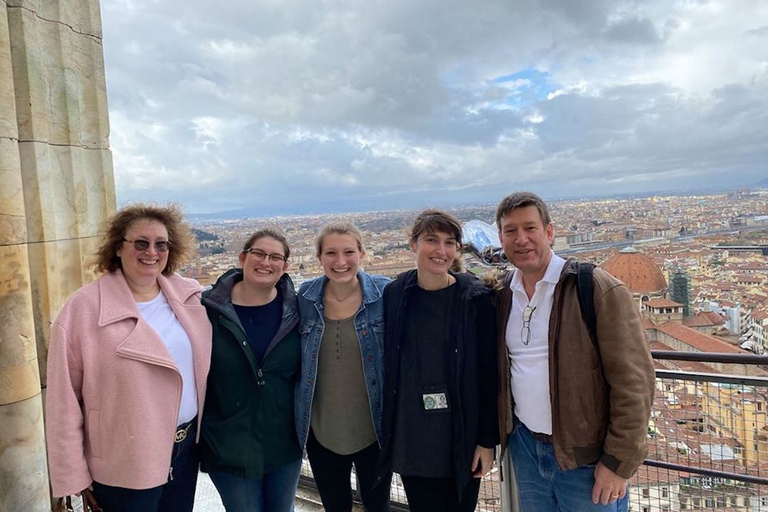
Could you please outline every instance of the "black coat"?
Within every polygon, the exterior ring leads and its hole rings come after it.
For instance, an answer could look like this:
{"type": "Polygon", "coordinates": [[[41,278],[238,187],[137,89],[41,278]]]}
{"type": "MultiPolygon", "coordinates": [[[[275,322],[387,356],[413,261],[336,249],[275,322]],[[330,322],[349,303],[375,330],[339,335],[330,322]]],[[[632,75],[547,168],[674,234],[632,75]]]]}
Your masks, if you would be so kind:
{"type": "MultiPolygon", "coordinates": [[[[491,299],[491,291],[471,274],[452,274],[456,279],[453,310],[454,314],[450,324],[449,343],[453,350],[449,357],[450,385],[449,390],[455,405],[452,410],[454,472],[459,494],[471,476],[470,466],[477,445],[493,449],[499,442],[497,400],[496,328],[495,312],[491,299]]],[[[379,474],[381,479],[391,468],[393,432],[396,411],[400,354],[399,348],[404,335],[406,310],[411,292],[417,285],[417,271],[413,270],[402,274],[384,290],[385,319],[383,437],[379,474]]],[[[413,457],[430,457],[430,453],[413,453],[413,457]]]]}
{"type": "Polygon", "coordinates": [[[231,291],[235,283],[242,280],[242,268],[229,271],[219,278],[213,288],[204,292],[202,302],[206,309],[213,328],[213,345],[200,440],[201,467],[203,471],[223,471],[242,478],[259,478],[274,465],[296,460],[303,455],[297,439],[294,416],[294,389],[300,373],[301,353],[298,325],[299,319],[296,294],[289,276],[285,273],[277,283],[283,302],[281,324],[262,361],[257,361],[231,302],[231,291]]]}

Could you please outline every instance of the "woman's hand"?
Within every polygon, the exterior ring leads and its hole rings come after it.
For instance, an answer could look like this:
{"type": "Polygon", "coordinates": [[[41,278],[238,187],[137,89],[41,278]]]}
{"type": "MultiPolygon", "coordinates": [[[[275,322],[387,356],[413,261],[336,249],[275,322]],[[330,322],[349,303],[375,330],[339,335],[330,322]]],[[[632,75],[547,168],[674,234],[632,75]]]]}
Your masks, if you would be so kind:
{"type": "Polygon", "coordinates": [[[493,462],[494,452],[494,448],[486,448],[478,445],[475,450],[472,462],[471,470],[474,478],[481,478],[490,471],[493,462]]]}
{"type": "Polygon", "coordinates": [[[91,485],[89,485],[87,489],[85,489],[82,491],[74,494],[76,495],[75,496],[79,497],[83,494],[81,493],[86,490],[93,492],[93,486],[91,485]]]}

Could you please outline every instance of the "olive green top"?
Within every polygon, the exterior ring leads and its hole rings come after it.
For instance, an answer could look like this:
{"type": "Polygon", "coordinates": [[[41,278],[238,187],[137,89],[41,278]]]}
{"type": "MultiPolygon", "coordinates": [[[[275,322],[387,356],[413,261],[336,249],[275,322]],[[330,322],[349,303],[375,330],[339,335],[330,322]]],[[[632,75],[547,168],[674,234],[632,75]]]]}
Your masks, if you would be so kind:
{"type": "Polygon", "coordinates": [[[325,326],[320,346],[317,379],[312,411],[311,426],[316,438],[322,446],[338,454],[345,455],[355,453],[367,447],[376,441],[365,382],[361,353],[356,334],[353,316],[347,319],[339,320],[325,319],[325,326]]]}

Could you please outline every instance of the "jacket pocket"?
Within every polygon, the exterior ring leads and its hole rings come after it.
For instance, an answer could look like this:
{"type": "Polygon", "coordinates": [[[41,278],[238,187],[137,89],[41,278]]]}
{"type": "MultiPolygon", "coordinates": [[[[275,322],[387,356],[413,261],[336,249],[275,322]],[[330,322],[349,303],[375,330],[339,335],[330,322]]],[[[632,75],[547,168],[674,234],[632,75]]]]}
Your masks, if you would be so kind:
{"type": "Polygon", "coordinates": [[[308,321],[302,321],[300,324],[299,328],[299,332],[302,337],[302,338],[309,335],[312,331],[314,329],[315,323],[316,322],[308,321]]]}
{"type": "Polygon", "coordinates": [[[380,358],[383,354],[384,343],[385,329],[385,324],[383,320],[376,320],[370,323],[370,329],[373,335],[373,340],[375,344],[377,354],[380,358]]]}
{"type": "Polygon", "coordinates": [[[89,409],[86,414],[86,434],[91,455],[96,458],[101,458],[101,443],[100,420],[100,409],[89,409]]]}
{"type": "Polygon", "coordinates": [[[607,420],[607,385],[603,376],[603,371],[599,368],[597,368],[592,371],[592,380],[594,392],[595,409],[599,416],[603,416],[599,418],[600,422],[607,420]]]}

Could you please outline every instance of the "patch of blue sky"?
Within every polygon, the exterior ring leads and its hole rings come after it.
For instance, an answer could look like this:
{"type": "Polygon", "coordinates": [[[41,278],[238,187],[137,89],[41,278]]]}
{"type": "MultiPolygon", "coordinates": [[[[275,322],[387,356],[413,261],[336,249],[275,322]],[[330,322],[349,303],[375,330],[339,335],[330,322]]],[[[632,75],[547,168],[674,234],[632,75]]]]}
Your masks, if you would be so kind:
{"type": "Polygon", "coordinates": [[[551,75],[547,72],[542,72],[533,68],[526,68],[526,69],[507,75],[500,76],[493,79],[493,82],[510,90],[510,94],[500,101],[498,107],[505,108],[511,108],[519,110],[539,101],[546,100],[549,94],[559,89],[559,85],[553,82],[551,75]]]}

